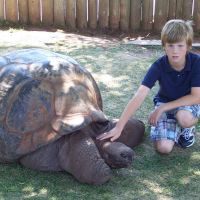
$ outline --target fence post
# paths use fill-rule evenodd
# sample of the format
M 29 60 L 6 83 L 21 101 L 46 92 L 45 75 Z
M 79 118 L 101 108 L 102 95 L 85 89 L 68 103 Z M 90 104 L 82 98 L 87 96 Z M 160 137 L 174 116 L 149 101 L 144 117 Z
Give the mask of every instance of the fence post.
M 109 0 L 100 0 L 99 3 L 99 26 L 101 29 L 105 29 L 108 28 L 109 24 Z
M 130 22 L 130 0 L 121 0 L 120 3 L 120 29 L 123 31 L 127 32 L 129 30 Z
M 120 15 L 120 0 L 110 0 L 109 3 L 110 1 L 109 6 L 109 28 L 114 29 L 112 30 L 119 29 Z
M 77 0 L 76 8 L 76 12 L 77 16 L 76 14 L 77 20 L 77 26 L 79 29 L 83 29 L 87 28 L 87 0 Z
M 0 20 L 4 20 L 4 0 L 0 0 Z
M 42 23 L 45 25 L 53 25 L 53 14 L 54 4 L 53 0 L 43 0 L 42 3 Z
M 181 19 L 182 18 L 183 8 L 183 0 L 177 0 L 176 3 L 176 19 Z
M 40 23 L 40 0 L 31 0 L 31 1 L 29 0 L 28 3 L 29 16 L 29 20 L 30 24 L 35 25 Z
M 6 20 L 14 22 L 18 22 L 18 16 L 17 1 L 15 0 L 6 0 L 5 3 L 6 19 Z
M 153 20 L 153 0 L 142 0 L 142 29 L 146 31 L 152 30 Z
M 23 24 L 27 24 L 29 19 L 28 18 L 28 0 L 19 0 L 18 4 L 19 10 L 19 22 Z
M 176 15 L 176 0 L 169 0 L 169 9 L 168 16 L 168 20 L 171 19 L 175 19 Z
M 168 0 L 162 1 L 164 0 L 156 0 L 155 9 L 154 24 L 154 30 L 157 32 L 161 31 L 162 28 L 166 22 L 168 17 L 168 12 L 169 2 Z
M 76 27 L 76 23 L 75 12 L 76 2 L 73 0 L 66 0 L 66 26 L 67 26 L 72 29 L 75 29 Z
M 192 8 L 193 0 L 184 0 L 183 3 L 183 12 L 182 19 L 189 20 L 193 19 L 192 18 Z
M 198 0 L 194 0 L 194 12 L 193 17 L 195 26 L 194 27 L 195 32 L 196 31 L 200 31 L 200 1 Z
M 130 17 L 130 27 L 131 31 L 136 31 L 140 29 L 141 19 L 141 0 L 131 0 L 130 10 L 131 8 L 130 14 L 131 12 Z
M 65 5 L 64 0 L 54 0 L 54 23 L 56 26 L 63 27 L 65 26 Z
M 88 24 L 89 28 L 94 29 L 98 28 L 97 27 L 97 0 L 88 0 Z

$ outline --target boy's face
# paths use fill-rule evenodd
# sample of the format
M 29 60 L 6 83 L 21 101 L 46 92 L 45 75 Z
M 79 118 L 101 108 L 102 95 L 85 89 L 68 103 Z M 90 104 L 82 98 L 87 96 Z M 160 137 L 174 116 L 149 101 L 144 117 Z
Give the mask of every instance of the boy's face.
M 166 43 L 164 47 L 166 53 L 168 57 L 169 62 L 173 68 L 178 69 L 182 69 L 185 65 L 185 59 L 188 48 L 188 47 L 185 40 L 183 41 L 182 41 L 174 43 Z

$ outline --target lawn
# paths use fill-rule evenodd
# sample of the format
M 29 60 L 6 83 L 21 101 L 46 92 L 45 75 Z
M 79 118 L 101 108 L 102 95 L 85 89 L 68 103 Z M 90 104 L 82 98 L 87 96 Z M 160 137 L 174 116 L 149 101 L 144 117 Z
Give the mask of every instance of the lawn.
M 197 132 L 197 141 L 193 147 L 184 150 L 176 147 L 169 156 L 161 156 L 154 151 L 153 146 L 148 137 L 148 129 L 147 118 L 150 111 L 153 107 L 152 100 L 157 88 L 155 87 L 135 116 L 146 124 L 146 135 L 144 143 L 134 149 L 136 156 L 134 161 L 130 168 L 126 169 L 113 170 L 113 178 L 107 183 L 101 186 L 93 186 L 79 183 L 71 176 L 65 172 L 56 173 L 40 172 L 26 169 L 17 164 L 0 164 L 0 200 L 25 199 L 38 200 L 36 199 L 60 200 L 64 199 L 71 200 L 101 200 L 147 200 L 154 199 L 158 200 L 179 199 L 199 200 L 200 188 L 200 134 Z M 145 47 L 127 44 L 125 39 L 121 40 L 114 38 L 102 36 L 90 36 L 68 33 L 59 30 L 46 32 L 41 30 L 21 30 L 9 29 L 0 31 L 0 54 L 17 49 L 33 47 L 40 47 L 71 56 L 88 69 L 94 77 L 101 91 L 104 107 L 104 111 L 109 118 L 118 118 L 129 100 L 137 89 L 145 72 L 153 61 L 163 54 L 162 47 Z M 196 130 L 200 130 L 199 124 Z

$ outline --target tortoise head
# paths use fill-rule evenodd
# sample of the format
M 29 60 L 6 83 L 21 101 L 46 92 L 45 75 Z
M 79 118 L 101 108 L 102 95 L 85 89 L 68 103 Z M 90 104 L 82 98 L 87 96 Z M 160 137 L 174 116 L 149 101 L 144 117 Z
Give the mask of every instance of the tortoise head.
M 101 147 L 101 151 L 100 149 L 101 154 L 105 161 L 110 167 L 115 168 L 125 168 L 130 166 L 133 161 L 134 157 L 134 153 L 132 149 L 124 144 L 119 142 L 113 142 L 107 141 L 102 144 Z
M 132 149 L 134 147 L 138 145 L 143 141 L 144 135 L 144 124 L 139 120 L 132 118 L 127 122 L 127 123 L 122 131 L 121 136 L 114 142 L 109 141 L 109 139 L 105 140 L 97 140 L 96 137 L 100 134 L 106 132 L 110 130 L 115 126 L 117 121 L 115 120 L 104 120 L 93 123 L 90 125 L 92 130 L 91 132 L 93 135 L 90 134 L 93 138 L 101 154 L 105 161 L 110 167 L 117 168 L 124 168 L 129 166 L 132 162 L 134 158 L 134 153 Z
M 103 117 L 99 117 L 97 121 L 94 120 L 94 121 L 87 126 L 81 129 L 81 131 L 89 136 L 93 141 L 98 149 L 99 152 L 101 156 L 104 160 L 106 164 L 113 168 L 123 168 L 127 167 L 132 163 L 134 155 L 133 150 L 125 144 L 124 144 L 120 142 L 111 142 L 107 140 L 103 140 L 103 141 L 96 139 L 97 136 L 102 133 L 109 130 L 114 126 L 113 122 Z

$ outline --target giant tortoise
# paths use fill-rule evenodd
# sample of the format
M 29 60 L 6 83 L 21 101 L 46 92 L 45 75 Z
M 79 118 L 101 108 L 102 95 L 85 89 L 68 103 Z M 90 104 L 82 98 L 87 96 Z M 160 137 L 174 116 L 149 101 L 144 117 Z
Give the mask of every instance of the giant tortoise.
M 102 98 L 98 87 L 95 81 L 89 72 L 74 60 L 68 56 L 42 49 L 33 48 L 14 51 L 6 54 L 0 57 L 0 163 L 18 162 L 22 165 L 32 169 L 46 171 L 66 171 L 71 174 L 79 181 L 83 183 L 94 184 L 103 184 L 111 178 L 112 174 L 112 168 L 119 168 L 128 167 L 132 162 L 134 154 L 132 148 L 142 142 L 144 134 L 144 124 L 140 121 L 136 119 L 130 119 L 126 125 L 119 139 L 114 142 L 107 140 L 100 141 L 95 138 L 99 135 L 109 130 L 115 126 L 116 122 L 107 118 L 102 110 Z

